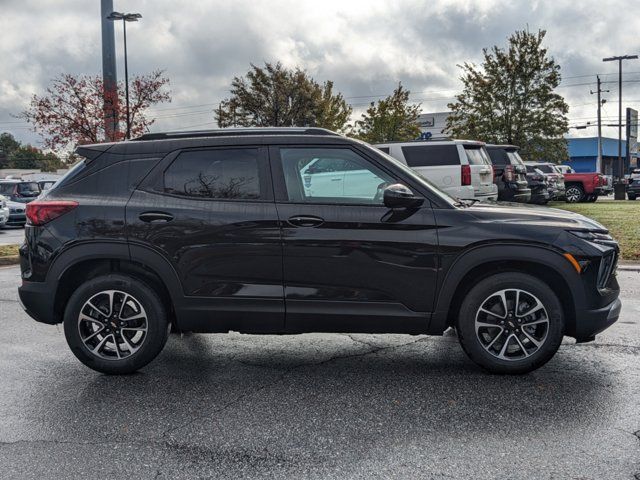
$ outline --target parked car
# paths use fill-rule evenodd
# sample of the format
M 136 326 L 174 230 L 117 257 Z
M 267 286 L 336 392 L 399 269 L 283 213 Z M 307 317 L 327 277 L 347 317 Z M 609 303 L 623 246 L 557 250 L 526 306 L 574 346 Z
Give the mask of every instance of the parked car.
M 9 200 L 13 202 L 23 203 L 27 203 L 34 200 L 41 192 L 40 188 L 37 182 L 9 179 L 0 180 L 0 194 L 5 196 Z
M 527 171 L 526 175 L 531 194 L 529 203 L 540 205 L 544 205 L 548 203 L 550 199 L 550 191 L 547 179 L 543 173 L 532 165 L 525 165 Z
M 526 168 L 518 153 L 519 148 L 511 145 L 487 145 L 486 148 L 493 166 L 494 174 L 494 181 L 498 187 L 498 200 L 521 202 L 526 203 L 530 201 L 531 197 L 531 191 L 528 185 L 526 174 Z
M 4 224 L 7 226 L 15 226 L 24 227 L 27 221 L 26 214 L 26 205 L 23 203 L 7 200 L 7 207 L 9 211 L 7 222 Z
M 629 178 L 628 183 L 626 188 L 627 196 L 628 200 L 636 200 L 637 197 L 640 196 L 640 176 L 634 178 Z
M 5 196 L 0 195 L 0 228 L 4 227 L 6 224 L 9 218 L 9 208 L 7 204 L 7 200 Z
M 585 201 L 592 202 L 596 201 L 598 196 L 606 196 L 613 193 L 613 177 L 610 175 L 603 175 L 595 172 L 581 173 L 576 173 L 572 167 L 564 165 L 555 166 L 565 175 L 565 185 L 567 189 L 571 189 L 570 193 L 572 200 L 567 199 L 567 201 L 575 202 L 578 201 Z
M 375 145 L 379 149 L 404 163 L 422 175 L 443 191 L 456 198 L 496 201 L 498 197 L 498 189 L 493 180 L 493 173 L 490 160 L 482 142 L 478 142 L 462 140 L 429 140 L 421 141 L 388 143 Z
M 546 162 L 527 162 L 527 164 L 542 172 L 546 179 L 548 186 L 550 200 L 557 200 L 565 198 L 565 188 L 564 175 L 558 170 L 554 164 Z
M 170 325 L 177 331 L 212 332 L 236 331 L 257 334 L 320 332 L 384 332 L 440 335 L 453 325 L 463 348 L 474 362 L 495 373 L 524 373 L 552 359 L 565 334 L 587 342 L 618 319 L 621 306 L 615 272 L 619 248 L 603 226 L 577 213 L 457 200 L 446 194 L 404 164 L 365 143 L 318 128 L 277 128 L 146 134 L 132 141 L 78 147 L 76 154 L 84 158 L 60 181 L 27 207 L 28 223 L 20 252 L 22 280 L 18 295 L 27 313 L 39 322 L 62 325 L 72 352 L 91 369 L 112 374 L 130 373 L 146 365 L 164 348 Z M 356 195 L 305 189 L 305 168 L 322 160 L 357 166 L 378 179 Z

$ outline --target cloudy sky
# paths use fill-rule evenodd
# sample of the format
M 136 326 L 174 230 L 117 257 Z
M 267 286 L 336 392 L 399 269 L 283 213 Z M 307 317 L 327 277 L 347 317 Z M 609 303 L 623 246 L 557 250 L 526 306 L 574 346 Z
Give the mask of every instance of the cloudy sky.
M 162 68 L 171 81 L 172 103 L 158 106 L 151 112 L 158 118 L 152 130 L 215 127 L 212 110 L 227 94 L 232 77 L 244 74 L 252 62 L 276 61 L 306 69 L 317 81 L 332 80 L 357 111 L 391 92 L 399 80 L 412 91 L 412 99 L 427 112 L 442 111 L 460 88 L 458 63 L 481 61 L 481 47 L 504 45 L 509 34 L 518 28 L 546 29 L 549 51 L 562 67 L 563 81 L 559 90 L 569 102 L 571 126 L 595 121 L 596 101 L 589 91 L 595 87 L 595 75 L 600 73 L 609 92 L 604 110 L 605 124 L 617 121 L 617 64 L 601 62 L 604 56 L 640 53 L 640 16 L 630 10 L 630 0 L 539 0 L 396 0 L 390 1 L 321 0 L 189 0 L 114 0 L 115 10 L 141 13 L 144 19 L 128 28 L 130 75 Z M 11 131 L 19 140 L 38 144 L 38 139 L 23 122 L 11 116 L 24 109 L 33 93 L 42 93 L 52 78 L 62 73 L 101 74 L 100 0 L 0 0 L 0 131 Z M 640 107 L 640 60 L 625 63 L 623 106 Z M 572 135 L 595 135 L 597 129 L 571 130 Z M 121 25 L 116 26 L 116 47 L 121 54 Z M 618 130 L 608 128 L 604 134 L 616 136 Z M 122 78 L 122 58 L 118 56 L 119 74 Z

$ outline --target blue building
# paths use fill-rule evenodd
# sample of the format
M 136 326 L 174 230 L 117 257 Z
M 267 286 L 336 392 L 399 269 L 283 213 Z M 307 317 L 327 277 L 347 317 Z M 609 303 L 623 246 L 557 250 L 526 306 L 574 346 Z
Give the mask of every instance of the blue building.
M 582 138 L 567 138 L 570 161 L 566 164 L 571 166 L 576 172 L 592 172 L 597 171 L 597 158 L 598 154 L 597 141 L 597 137 L 586 137 Z M 613 175 L 613 166 L 618 158 L 618 140 L 613 138 L 602 137 L 602 155 L 603 159 L 602 172 L 608 175 Z M 625 174 L 629 169 L 637 166 L 637 158 L 633 156 L 629 165 L 625 163 Z M 624 160 L 626 156 L 626 141 L 622 141 L 622 154 Z

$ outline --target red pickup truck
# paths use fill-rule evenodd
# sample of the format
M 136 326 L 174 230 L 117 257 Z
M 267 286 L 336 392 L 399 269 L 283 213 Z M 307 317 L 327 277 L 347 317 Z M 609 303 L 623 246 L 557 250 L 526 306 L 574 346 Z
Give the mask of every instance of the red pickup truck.
M 595 202 L 600 195 L 607 195 L 612 192 L 612 187 L 607 180 L 602 174 L 596 172 L 582 173 L 576 173 L 571 167 L 564 165 L 556 166 L 564 174 L 565 192 L 566 201 L 570 203 L 585 202 Z

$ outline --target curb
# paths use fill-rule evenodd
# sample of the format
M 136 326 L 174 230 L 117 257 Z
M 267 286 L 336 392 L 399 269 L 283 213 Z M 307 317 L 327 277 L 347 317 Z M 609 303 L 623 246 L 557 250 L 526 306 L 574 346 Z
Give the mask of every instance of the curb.
M 4 266 L 17 265 L 20 263 L 20 259 L 19 255 L 10 255 L 12 256 L 8 256 L 0 257 L 0 266 Z

